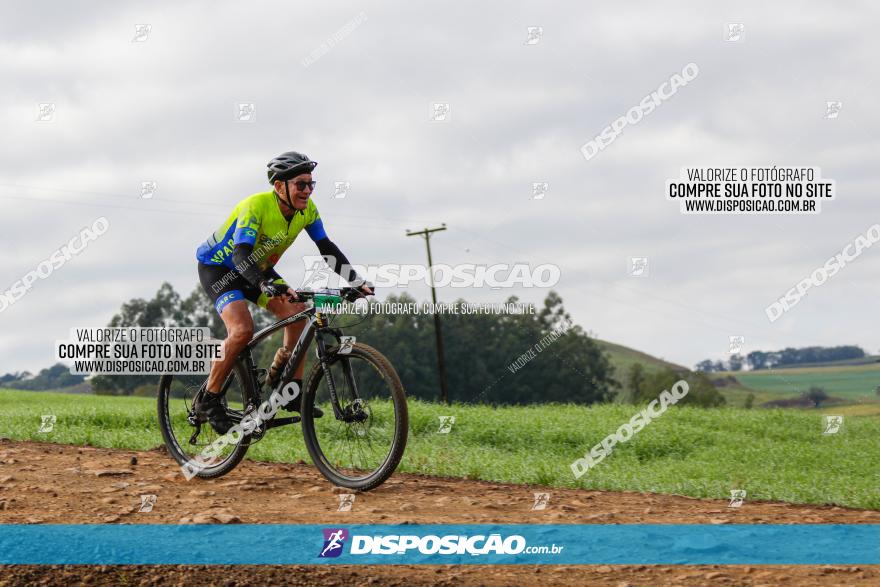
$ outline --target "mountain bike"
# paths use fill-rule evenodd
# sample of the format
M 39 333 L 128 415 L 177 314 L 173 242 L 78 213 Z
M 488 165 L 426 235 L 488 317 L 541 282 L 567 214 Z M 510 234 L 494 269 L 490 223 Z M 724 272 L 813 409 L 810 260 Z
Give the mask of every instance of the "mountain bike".
M 313 463 L 326 478 L 337 486 L 363 491 L 374 489 L 388 479 L 400 462 L 406 445 L 408 430 L 408 413 L 404 388 L 393 366 L 378 350 L 343 335 L 340 328 L 333 327 L 327 309 L 364 296 L 354 288 L 296 291 L 297 297 L 308 305 L 304 311 L 277 322 L 257 332 L 238 357 L 222 388 L 228 415 L 243 433 L 221 437 L 194 412 L 193 403 L 205 380 L 203 375 L 162 375 L 158 392 L 158 417 L 166 448 L 176 461 L 204 479 L 218 478 L 236 467 L 250 447 L 262 439 L 270 429 L 301 422 L 306 447 Z M 256 367 L 252 352 L 260 342 L 290 324 L 301 320 L 306 321 L 305 327 L 267 400 L 263 393 L 268 371 Z M 281 410 L 271 413 L 267 406 L 284 392 L 295 395 L 302 392 L 300 416 L 278 417 Z M 292 378 L 314 340 L 317 359 L 303 382 L 302 390 L 296 390 Z M 323 417 L 314 418 L 313 409 L 316 405 L 324 411 Z

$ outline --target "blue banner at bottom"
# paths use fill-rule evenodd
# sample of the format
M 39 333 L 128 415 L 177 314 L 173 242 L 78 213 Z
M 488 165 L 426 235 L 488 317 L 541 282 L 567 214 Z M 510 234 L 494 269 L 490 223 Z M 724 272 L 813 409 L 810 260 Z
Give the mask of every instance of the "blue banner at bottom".
M 714 564 L 782 565 L 819 564 L 850 565 L 880 564 L 880 525 L 585 525 L 275 525 L 154 525 L 0 525 L 0 564 L 495 564 L 664 564 L 681 565 Z

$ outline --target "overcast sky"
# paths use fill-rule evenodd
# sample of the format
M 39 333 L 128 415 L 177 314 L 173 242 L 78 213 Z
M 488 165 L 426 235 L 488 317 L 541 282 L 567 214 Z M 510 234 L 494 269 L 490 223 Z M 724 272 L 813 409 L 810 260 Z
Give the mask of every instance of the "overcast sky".
M 66 338 L 71 327 L 104 325 L 127 299 L 152 296 L 164 280 L 186 295 L 197 285 L 195 249 L 218 226 L 238 200 L 266 188 L 265 162 L 280 151 L 300 150 L 319 162 L 315 199 L 329 234 L 354 263 L 424 263 L 424 244 L 404 232 L 445 222 L 450 229 L 432 239 L 435 263 L 556 263 L 562 271 L 557 289 L 576 322 L 600 337 L 690 366 L 702 358 L 726 358 L 730 335 L 745 335 L 745 352 L 792 346 L 858 344 L 873 354 L 880 346 L 874 315 L 880 294 L 880 247 L 868 251 L 771 325 L 764 308 L 880 219 L 877 200 L 878 67 L 877 4 L 730 2 L 539 3 L 535 2 L 355 3 L 233 2 L 68 3 L 36 1 L 0 8 L 0 208 L 3 212 L 2 292 L 100 215 L 109 219 L 108 232 L 0 314 L 0 372 L 41 368 L 53 363 L 55 339 Z M 664 183 L 686 165 L 816 166 L 837 183 L 838 196 L 816 216 L 685 216 L 664 195 Z M 700 75 L 589 162 L 579 151 L 582 145 L 690 62 L 698 64 Z M 469 290 L 440 289 L 440 300 L 503 301 L 509 294 L 540 304 L 546 289 Z M 305 234 L 278 265 L 293 282 L 302 276 L 302 256 L 317 254 Z M 627 271 L 631 256 L 648 256 L 649 275 L 635 278 Z M 255 120 L 241 123 L 235 116 L 239 103 L 255 104 Z M 430 121 L 432 103 L 450 104 L 447 121 Z M 37 121 L 39 103 L 54 103 L 54 121 Z M 728 23 L 744 24 L 741 41 L 724 40 Z M 332 198 L 335 180 L 352 183 L 345 199 Z M 142 181 L 158 182 L 153 199 L 140 198 Z M 837 119 L 825 119 L 827 101 L 843 102 Z M 546 197 L 532 200 L 532 182 L 548 182 Z M 527 44 L 527 29 L 542 26 L 540 42 Z M 407 291 L 426 301 L 429 289 L 422 284 Z M 136 42 L 136 23 L 151 26 Z

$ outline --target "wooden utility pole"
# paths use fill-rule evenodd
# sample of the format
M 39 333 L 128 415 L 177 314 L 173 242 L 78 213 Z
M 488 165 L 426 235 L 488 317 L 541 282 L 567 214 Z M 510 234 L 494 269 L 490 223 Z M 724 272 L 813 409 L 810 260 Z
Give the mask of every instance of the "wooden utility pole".
M 449 404 L 443 342 L 440 317 L 436 307 L 437 301 L 432 268 L 433 265 L 430 244 L 431 233 L 446 230 L 445 223 L 437 228 L 426 228 L 421 231 L 411 231 L 407 230 L 406 236 L 423 236 L 426 244 L 428 263 L 428 274 L 434 308 L 433 316 L 434 320 L 438 366 L 438 372 L 440 381 L 441 401 L 446 404 Z

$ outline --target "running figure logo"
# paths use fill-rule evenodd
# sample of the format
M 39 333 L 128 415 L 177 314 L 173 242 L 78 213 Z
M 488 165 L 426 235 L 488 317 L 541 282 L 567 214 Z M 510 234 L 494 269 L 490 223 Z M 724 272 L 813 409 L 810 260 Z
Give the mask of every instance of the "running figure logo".
M 334 558 L 339 556 L 342 552 L 345 540 L 348 538 L 349 534 L 348 530 L 341 528 L 329 528 L 323 530 L 324 539 L 323 548 L 318 558 Z
M 826 111 L 824 117 L 826 119 L 834 119 L 838 118 L 840 111 L 842 107 L 842 102 L 838 101 L 826 101 Z
M 738 42 L 744 39 L 744 23 L 728 23 L 726 30 L 725 40 L 729 42 Z
M 442 434 L 446 434 L 450 433 L 454 424 L 456 420 L 456 416 L 439 416 L 440 424 L 438 431 L 438 433 Z
M 37 106 L 37 115 L 36 120 L 39 122 L 54 122 L 55 118 L 55 114 L 56 106 L 54 103 L 39 103 Z
M 346 196 L 350 188 L 351 182 L 347 181 L 336 181 L 334 185 L 335 192 L 333 197 L 337 199 L 344 199 Z
M 337 354 L 350 354 L 356 341 L 356 337 L 352 336 L 342 336 L 340 339 L 340 344 L 338 349 Z
M 538 511 L 546 509 L 550 499 L 550 494 L 545 492 L 534 492 L 534 503 L 531 509 L 533 511 Z
M 539 43 L 543 35 L 543 27 L 539 26 L 528 26 L 527 29 L 527 38 L 524 44 L 527 45 L 535 45 Z
M 447 121 L 450 113 L 450 103 L 433 103 L 430 116 L 430 120 L 433 122 L 443 122 Z
M 339 500 L 340 502 L 337 511 L 343 512 L 347 512 L 352 510 L 355 499 L 355 494 L 339 494 Z
M 630 257 L 629 275 L 639 277 L 648 275 L 648 257 Z
M 141 199 L 151 199 L 154 195 L 157 189 L 157 181 L 142 181 L 141 184 Z
M 544 198 L 549 188 L 549 182 L 533 182 L 532 185 L 533 192 L 532 197 L 533 200 L 540 200 Z
M 146 494 L 140 496 L 141 500 L 141 504 L 138 510 L 138 513 L 147 513 L 152 512 L 154 506 L 157 500 L 157 496 L 153 494 Z
M 301 289 L 324 288 L 329 287 L 329 283 L 331 278 L 331 273 L 327 264 L 322 256 L 304 256 L 305 269 L 303 279 L 301 285 Z
M 829 435 L 838 433 L 842 426 L 844 417 L 841 415 L 824 415 L 824 426 L 823 435 Z
M 135 35 L 131 42 L 146 42 L 151 34 L 152 24 L 135 24 Z
M 742 506 L 747 494 L 746 490 L 737 489 L 733 489 L 730 491 L 731 495 L 730 501 L 728 507 L 733 508 L 738 508 Z
M 37 433 L 49 433 L 53 431 L 57 419 L 56 415 L 41 415 L 41 423 Z
M 744 336 L 740 335 L 730 335 L 729 338 L 729 354 L 738 354 L 742 351 L 744 344 Z

